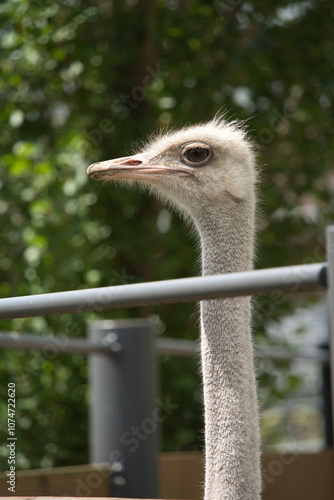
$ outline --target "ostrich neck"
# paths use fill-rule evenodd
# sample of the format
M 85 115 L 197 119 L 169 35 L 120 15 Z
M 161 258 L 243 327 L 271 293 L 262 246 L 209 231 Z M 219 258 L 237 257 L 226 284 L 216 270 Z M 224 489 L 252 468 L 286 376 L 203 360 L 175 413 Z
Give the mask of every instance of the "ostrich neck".
M 258 413 L 252 342 L 250 327 L 250 297 L 238 297 L 201 302 L 201 342 L 205 413 L 205 451 L 206 459 L 205 500 L 259 500 L 261 488 Z M 220 213 L 217 206 L 205 208 L 195 219 L 201 238 L 203 275 L 244 271 L 251 269 L 253 256 L 254 210 L 251 202 L 231 202 L 230 206 L 222 206 Z

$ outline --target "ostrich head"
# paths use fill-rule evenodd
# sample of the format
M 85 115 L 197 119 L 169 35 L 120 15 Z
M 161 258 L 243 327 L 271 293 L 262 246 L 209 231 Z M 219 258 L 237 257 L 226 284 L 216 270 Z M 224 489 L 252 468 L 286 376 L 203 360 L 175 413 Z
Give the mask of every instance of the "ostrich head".
M 90 166 L 87 171 L 88 175 L 95 180 L 118 180 L 135 181 L 146 186 L 189 214 L 194 216 L 209 203 L 216 204 L 222 202 L 242 200 L 251 195 L 255 181 L 254 162 L 254 155 L 253 150 L 243 131 L 235 124 L 230 124 L 220 119 L 215 119 L 207 123 L 189 127 L 176 131 L 161 134 L 157 136 L 135 155 L 96 163 Z

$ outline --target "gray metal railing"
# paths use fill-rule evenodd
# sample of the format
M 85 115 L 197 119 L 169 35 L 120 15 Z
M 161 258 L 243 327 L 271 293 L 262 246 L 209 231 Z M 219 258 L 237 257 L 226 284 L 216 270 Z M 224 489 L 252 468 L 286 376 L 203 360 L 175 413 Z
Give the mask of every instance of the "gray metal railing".
M 0 299 L 0 319 L 8 319 L 92 311 L 98 311 L 149 305 L 206 300 L 225 297 L 232 297 L 244 295 L 262 295 L 277 291 L 284 292 L 296 292 L 320 290 L 327 287 L 327 263 L 319 263 L 259 270 L 222 275 L 207 276 L 125 285 L 98 288 L 74 291 L 69 291 Z
M 10 332 L 0 332 L 0 347 L 8 348 L 38 350 L 49 359 L 60 353 L 81 353 L 89 356 L 89 384 L 91 399 L 89 407 L 89 424 L 90 459 L 91 463 L 110 463 L 110 493 L 116 497 L 158 498 L 158 469 L 157 454 L 159 447 L 158 426 L 173 413 L 175 406 L 173 401 L 164 401 L 157 397 L 156 355 L 199 356 L 199 343 L 188 340 L 165 338 L 156 338 L 154 324 L 148 320 L 143 319 L 95 321 L 88 326 L 88 339 L 73 339 L 63 336 L 40 336 Z M 262 346 L 256 346 L 256 352 L 260 358 L 277 360 L 288 360 L 301 359 L 307 362 L 316 362 L 328 367 L 328 352 L 318 349 L 287 349 Z M 331 428 L 329 420 L 328 433 Z
M 52 355 L 52 352 L 63 353 L 77 353 L 86 354 L 101 353 L 108 354 L 117 353 L 121 350 L 121 346 L 117 341 L 117 336 L 111 335 L 99 341 L 91 339 L 79 338 L 75 340 L 63 335 L 41 336 L 31 335 L 28 333 L 20 333 L 13 331 L 0 331 L 0 347 L 22 350 L 38 350 Z M 320 348 L 314 347 L 292 347 L 255 345 L 255 352 L 259 359 L 266 359 L 282 361 L 300 360 L 328 364 L 329 362 L 329 353 Z M 185 357 L 191 357 L 200 355 L 200 346 L 198 342 L 180 339 L 163 337 L 154 340 L 156 354 L 161 355 L 173 355 Z M 140 326 L 141 319 L 134 320 L 134 326 Z
M 92 460 L 113 462 L 112 479 L 113 495 L 123 496 L 140 495 L 153 498 L 157 496 L 157 485 L 152 483 L 152 470 L 157 471 L 156 455 L 157 440 L 151 431 L 157 422 L 154 418 L 146 415 L 159 415 L 153 380 L 154 376 L 154 352 L 192 355 L 198 352 L 196 344 L 183 341 L 176 343 L 171 339 L 159 339 L 155 346 L 147 338 L 152 338 L 151 332 L 152 326 L 147 324 L 141 330 L 147 334 L 138 335 L 138 345 L 130 363 L 124 353 L 135 340 L 137 334 L 134 325 L 104 322 L 105 328 L 98 325 L 91 326 L 89 339 L 70 339 L 66 337 L 43 337 L 0 332 L 0 346 L 11 348 L 32 349 L 55 349 L 59 352 L 79 352 L 90 355 L 94 402 L 91 406 L 91 420 L 92 424 L 91 451 Z M 205 300 L 243 295 L 258 295 L 282 292 L 290 293 L 327 290 L 330 309 L 330 354 L 319 350 L 301 350 L 293 352 L 286 350 L 256 348 L 259 356 L 274 359 L 291 359 L 296 358 L 324 363 L 330 362 L 331 371 L 332 395 L 334 384 L 334 296 L 333 285 L 334 281 L 334 226 L 327 229 L 327 262 L 253 271 L 240 273 L 191 278 L 63 292 L 0 299 L 0 319 L 7 319 L 113 309 L 148 305 Z M 140 442 L 139 463 L 146 463 L 146 470 L 142 469 L 138 462 L 133 466 L 134 451 L 126 447 L 135 421 L 146 422 L 145 432 L 135 436 Z M 113 412 L 119 401 L 116 396 L 127 393 L 129 401 L 136 401 L 134 405 L 123 403 L 116 418 Z M 128 371 L 130 366 L 137 366 L 137 373 L 141 373 L 141 390 Z M 109 410 L 102 415 L 96 409 L 102 405 Z M 112 375 L 113 381 L 106 377 L 106 373 Z M 131 480 L 128 466 L 131 462 Z M 113 415 L 113 427 L 109 422 Z M 141 405 L 146 410 L 140 413 Z M 144 446 L 147 441 L 151 445 Z

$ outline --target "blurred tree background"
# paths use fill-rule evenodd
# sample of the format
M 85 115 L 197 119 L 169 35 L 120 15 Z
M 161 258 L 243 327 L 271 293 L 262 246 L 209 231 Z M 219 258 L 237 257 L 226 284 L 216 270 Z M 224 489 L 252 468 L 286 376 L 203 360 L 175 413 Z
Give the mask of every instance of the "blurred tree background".
M 334 43 L 332 35 L 334 7 L 329 0 L 308 1 L 218 0 L 7 0 L 0 4 L 0 190 L 0 292 L 3 297 L 184 277 L 198 274 L 198 258 L 190 235 L 180 220 L 147 195 L 93 182 L 86 177 L 86 167 L 94 161 L 126 155 L 155 129 L 211 119 L 220 110 L 227 111 L 227 118 L 247 120 L 249 132 L 259 146 L 261 178 L 257 267 L 271 267 L 320 261 L 325 259 L 324 230 L 333 217 L 334 205 L 333 77 Z M 7 382 L 17 383 L 17 468 L 43 467 L 87 463 L 87 367 L 84 355 L 61 355 L 55 351 L 26 352 L 6 350 L 0 352 L 0 423 L 5 432 L 7 419 Z M 203 447 L 201 394 L 198 360 L 164 357 L 161 361 L 161 393 L 180 407 L 164 425 L 164 450 L 191 450 Z M 198 337 L 197 308 L 191 304 L 106 312 L 3 321 L 0 329 L 44 335 L 84 336 L 86 322 L 97 318 L 150 317 L 159 325 L 159 335 L 192 339 Z M 266 343 L 266 321 L 289 311 L 300 299 L 257 299 L 254 330 L 258 342 Z M 296 379 L 283 364 L 286 375 L 283 387 L 274 389 L 275 373 L 270 362 L 260 374 L 264 404 L 282 397 L 296 387 Z M 0 446 L 0 468 L 7 468 L 7 448 Z

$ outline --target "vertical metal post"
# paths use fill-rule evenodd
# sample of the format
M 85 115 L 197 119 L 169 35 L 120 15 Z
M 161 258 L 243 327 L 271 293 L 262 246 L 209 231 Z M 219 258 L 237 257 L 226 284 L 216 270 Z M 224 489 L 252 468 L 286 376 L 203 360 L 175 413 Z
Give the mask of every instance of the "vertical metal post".
M 329 322 L 330 328 L 329 351 L 330 372 L 331 376 L 331 394 L 332 416 L 332 435 L 334 435 L 334 226 L 329 226 L 326 231 L 326 247 L 328 267 L 328 276 L 327 274 L 328 285 L 327 283 L 328 291 Z
M 90 463 L 108 462 L 112 464 L 111 491 L 112 497 L 143 498 L 158 498 L 158 418 L 159 402 L 156 398 L 156 356 L 154 344 L 154 328 L 148 320 L 135 319 L 131 320 L 98 321 L 88 326 L 89 340 L 112 343 L 117 346 L 113 354 L 90 354 L 90 388 L 91 392 L 90 413 Z
M 331 375 L 330 364 L 324 362 L 321 364 L 322 384 L 323 413 L 324 419 L 325 443 L 326 448 L 333 448 L 333 439 L 332 424 L 333 420 L 332 413 L 332 407 L 331 384 Z M 319 348 L 325 350 L 323 351 L 329 353 L 329 346 L 328 342 L 329 341 L 319 344 Z

